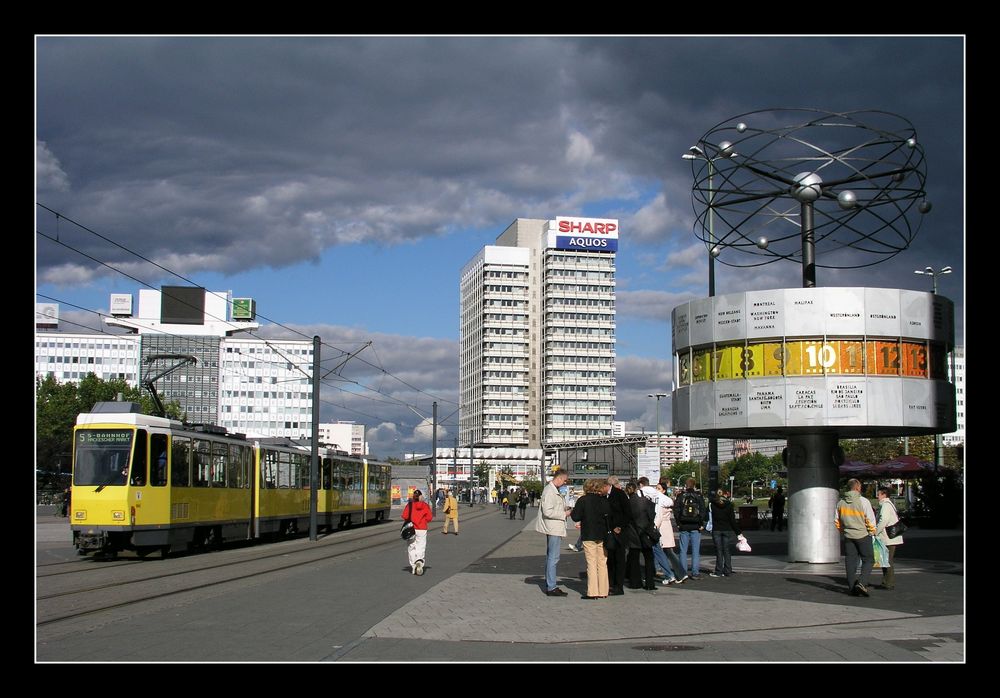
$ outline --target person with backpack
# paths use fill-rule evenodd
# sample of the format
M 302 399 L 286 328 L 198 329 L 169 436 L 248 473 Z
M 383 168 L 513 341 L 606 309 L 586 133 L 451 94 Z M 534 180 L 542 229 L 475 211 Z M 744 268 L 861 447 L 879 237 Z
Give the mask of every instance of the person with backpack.
M 696 580 L 700 579 L 700 551 L 701 533 L 708 519 L 707 508 L 704 498 L 695 488 L 696 481 L 692 478 L 688 478 L 685 483 L 686 488 L 677 500 L 674 511 L 678 525 L 680 542 L 680 557 L 681 563 L 684 568 L 684 575 L 680 581 L 691 579 Z M 691 553 L 691 566 L 688 568 L 688 551 L 690 547 Z

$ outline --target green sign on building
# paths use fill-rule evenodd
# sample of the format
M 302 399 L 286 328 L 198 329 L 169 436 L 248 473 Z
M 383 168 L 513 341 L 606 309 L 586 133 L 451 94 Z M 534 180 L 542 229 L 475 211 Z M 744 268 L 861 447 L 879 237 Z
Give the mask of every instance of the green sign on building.
M 234 298 L 232 302 L 232 320 L 255 320 L 255 301 L 251 298 Z

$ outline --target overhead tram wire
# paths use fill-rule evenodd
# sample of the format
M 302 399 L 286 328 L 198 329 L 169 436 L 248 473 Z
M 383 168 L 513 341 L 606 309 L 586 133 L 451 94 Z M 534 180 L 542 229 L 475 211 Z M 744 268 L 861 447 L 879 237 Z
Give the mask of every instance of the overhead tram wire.
M 78 222 L 36 201 L 36 205 L 48 211 L 56 216 L 57 224 L 60 219 L 65 220 L 85 231 L 154 266 L 173 276 L 199 288 L 204 288 L 192 280 L 159 264 Z M 383 367 L 372 363 L 361 357 L 356 358 L 415 391 L 442 402 L 458 405 L 459 403 L 436 396 L 412 385 L 391 373 Z M 78 253 L 92 260 L 124 275 L 150 288 L 156 290 L 153 286 L 139 280 L 56 239 L 37 231 L 41 235 Z M 258 313 L 258 317 L 301 337 L 312 340 L 311 336 Z M 321 344 L 344 354 L 350 353 L 341 348 L 321 340 Z M 206 289 L 207 292 L 221 299 L 222 297 Z M 226 302 L 231 305 L 232 301 L 225 297 Z M 214 318 L 225 322 L 226 320 L 219 318 Z M 382 394 L 380 390 L 375 390 Z

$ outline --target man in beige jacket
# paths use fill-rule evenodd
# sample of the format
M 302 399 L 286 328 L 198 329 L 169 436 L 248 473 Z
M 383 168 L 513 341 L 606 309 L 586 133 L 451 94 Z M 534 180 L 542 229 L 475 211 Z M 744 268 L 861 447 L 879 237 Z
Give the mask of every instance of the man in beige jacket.
M 443 512 L 445 516 L 442 533 L 447 534 L 450 522 L 454 525 L 454 534 L 457 535 L 459 530 L 458 523 L 458 502 L 454 495 L 450 489 L 445 490 L 446 496 L 443 508 Z
M 546 596 L 567 596 L 566 592 L 557 587 L 557 566 L 560 556 L 561 541 L 566 535 L 566 517 L 573 511 L 566 504 L 558 489 L 568 481 L 568 472 L 560 468 L 554 471 L 552 479 L 544 488 L 541 498 L 541 504 L 535 526 L 535 530 L 546 535 L 547 543 L 546 566 Z

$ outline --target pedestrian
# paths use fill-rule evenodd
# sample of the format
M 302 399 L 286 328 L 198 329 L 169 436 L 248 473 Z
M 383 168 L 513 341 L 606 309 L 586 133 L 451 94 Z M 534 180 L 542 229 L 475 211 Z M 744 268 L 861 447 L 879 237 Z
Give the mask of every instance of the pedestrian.
M 509 498 L 509 506 L 508 511 L 510 520 L 514 520 L 517 512 L 517 505 L 518 495 L 516 491 L 511 491 Z
M 66 487 L 63 491 L 62 502 L 61 517 L 67 517 L 70 509 L 71 495 L 71 491 L 70 487 Z
M 611 518 L 612 532 L 618 536 L 620 543 L 615 550 L 608 550 L 608 557 L 609 595 L 623 595 L 626 573 L 628 550 L 629 550 L 626 531 L 631 521 L 630 509 L 626 493 L 621 488 L 618 476 L 611 475 L 606 479 L 606 483 L 611 486 L 607 495 L 611 511 Z
M 659 534 L 654 525 L 655 505 L 639 491 L 639 484 L 630 481 L 624 490 L 628 498 L 631 520 L 624 537 L 628 544 L 627 565 L 629 584 L 629 589 L 638 589 L 655 590 L 655 569 L 652 549 L 654 544 L 658 544 Z M 640 553 L 643 557 L 643 567 L 640 573 L 639 560 Z
M 784 520 L 784 511 L 786 498 L 784 496 L 782 487 L 778 486 L 775 492 L 769 500 L 768 505 L 771 509 L 771 531 L 775 530 L 776 525 L 779 532 L 783 530 L 785 525 Z
M 701 533 L 708 519 L 708 509 L 701 493 L 695 489 L 696 480 L 689 478 L 685 482 L 686 488 L 677 499 L 678 504 L 675 504 L 675 514 L 678 524 L 680 544 L 680 557 L 684 570 L 683 581 L 689 578 L 695 580 L 700 579 L 700 551 Z M 691 552 L 691 559 L 689 568 L 688 552 L 689 548 Z
M 656 512 L 654 522 L 661 534 L 659 544 L 653 548 L 654 559 L 657 565 L 663 572 L 664 576 L 663 585 L 674 584 L 679 584 L 684 576 L 684 569 L 674 549 L 676 545 L 672 519 L 673 501 L 666 493 L 667 485 L 662 481 L 655 486 L 659 496 L 655 501 L 656 505 Z
M 732 553 L 731 548 L 735 543 L 737 536 L 743 534 L 736 519 L 735 509 L 729 495 L 725 490 L 718 489 L 710 505 L 713 524 L 711 533 L 716 550 L 716 562 L 714 571 L 709 574 L 713 577 L 728 577 L 734 574 L 732 567 Z
M 445 492 L 445 497 L 443 507 L 443 512 L 445 516 L 442 533 L 447 535 L 449 524 L 453 524 L 454 534 L 458 535 L 459 528 L 458 515 L 459 504 L 457 499 L 449 488 Z
M 505 491 L 502 496 L 502 504 L 503 512 L 505 515 L 508 511 L 509 503 L 509 493 Z
M 520 493 L 517 501 L 520 518 L 522 520 L 526 519 L 525 518 L 526 509 L 528 505 L 529 498 L 527 493 L 523 488 Z
M 604 538 L 610 518 L 610 507 L 606 495 L 609 485 L 601 479 L 588 479 L 584 486 L 584 495 L 577 500 L 571 515 L 572 519 L 579 522 L 581 538 L 587 564 L 587 594 L 581 598 L 588 599 L 607 598 L 609 591 L 607 553 L 604 547 Z
M 566 592 L 557 587 L 557 566 L 560 555 L 561 539 L 566 536 L 566 518 L 571 512 L 558 490 L 568 481 L 568 472 L 560 467 L 554 471 L 551 481 L 545 486 L 541 499 L 541 504 L 535 526 L 535 530 L 546 535 L 547 548 L 546 555 L 546 582 L 545 593 L 549 596 L 567 596 Z
M 845 560 L 849 593 L 854 596 L 869 596 L 868 586 L 870 573 L 874 565 L 873 536 L 876 530 L 874 513 L 869 501 L 861 495 L 861 482 L 853 478 L 847 481 L 847 491 L 838 502 L 835 520 L 836 527 L 844 536 Z M 857 572 L 859 557 L 861 561 L 860 577 Z
M 408 558 L 412 573 L 416 575 L 422 575 L 424 570 L 426 545 L 428 525 L 433 517 L 430 507 L 420 499 L 422 495 L 421 490 L 414 490 L 411 500 L 407 503 L 402 513 L 402 519 L 411 521 L 414 525 L 415 534 L 410 540 L 407 548 Z
M 887 547 L 889 558 L 889 567 L 882 566 L 883 581 L 879 588 L 891 591 L 895 586 L 895 566 L 894 559 L 896 547 L 904 543 L 902 534 L 890 539 L 886 528 L 899 522 L 899 516 L 895 506 L 891 499 L 891 492 L 889 488 L 880 487 L 877 494 L 879 507 L 876 517 L 877 522 L 876 529 L 876 537 Z

